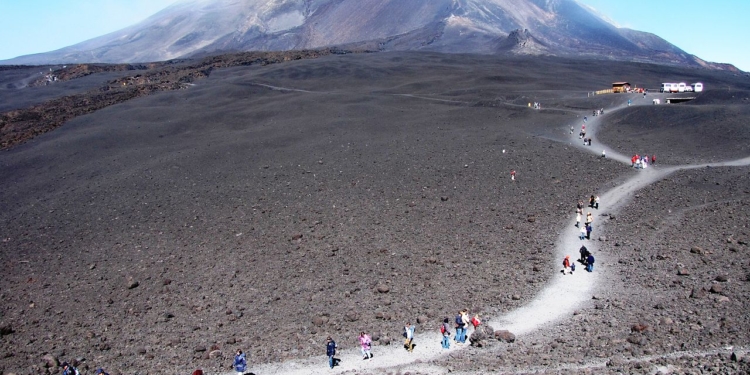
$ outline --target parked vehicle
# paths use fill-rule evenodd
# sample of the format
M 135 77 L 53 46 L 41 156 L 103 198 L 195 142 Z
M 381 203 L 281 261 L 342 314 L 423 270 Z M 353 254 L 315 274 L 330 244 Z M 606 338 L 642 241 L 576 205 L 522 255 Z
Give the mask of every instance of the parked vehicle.
M 677 84 L 677 92 L 681 92 L 679 93 L 685 92 L 686 84 L 687 83 L 682 82 Z
M 698 83 L 694 83 L 691 85 L 692 91 L 697 92 L 702 92 L 703 90 L 703 84 L 699 82 Z

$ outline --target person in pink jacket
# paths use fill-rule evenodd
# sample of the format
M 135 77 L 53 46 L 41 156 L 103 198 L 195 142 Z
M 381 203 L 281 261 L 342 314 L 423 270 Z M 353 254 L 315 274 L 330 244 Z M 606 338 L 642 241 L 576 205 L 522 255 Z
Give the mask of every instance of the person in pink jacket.
M 370 336 L 365 333 L 367 332 L 362 331 L 359 337 L 359 341 L 361 346 L 361 350 L 363 355 L 363 360 L 366 360 L 372 358 L 371 348 L 372 342 L 372 341 Z

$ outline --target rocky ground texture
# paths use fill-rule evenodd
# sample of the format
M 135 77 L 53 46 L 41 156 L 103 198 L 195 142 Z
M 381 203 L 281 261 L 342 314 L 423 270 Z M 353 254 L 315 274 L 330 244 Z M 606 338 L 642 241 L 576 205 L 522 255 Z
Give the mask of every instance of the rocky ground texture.
M 490 317 L 526 304 L 552 277 L 562 277 L 548 257 L 561 229 L 570 219 L 576 200 L 612 187 L 636 170 L 571 146 L 568 130 L 584 113 L 616 97 L 586 99 L 586 91 L 616 80 L 610 63 L 590 62 L 586 69 L 565 60 L 495 60 L 489 57 L 431 54 L 335 55 L 276 64 L 211 69 L 209 76 L 184 89 L 136 98 L 83 115 L 0 155 L 2 237 L 0 259 L 6 266 L 0 290 L 0 368 L 4 374 L 59 374 L 59 362 L 77 360 L 86 375 L 102 365 L 113 374 L 228 370 L 233 350 L 243 347 L 252 363 L 276 362 L 322 354 L 324 337 L 334 335 L 342 348 L 354 348 L 358 331 L 371 331 L 377 347 L 398 342 L 402 323 L 411 320 L 427 331 L 462 306 Z M 456 372 L 564 372 L 571 368 L 590 373 L 653 373 L 653 369 L 698 373 L 747 371 L 747 354 L 738 349 L 733 360 L 725 347 L 747 348 L 748 244 L 747 168 L 703 168 L 678 172 L 638 193 L 621 212 L 612 212 L 600 243 L 606 274 L 591 301 L 560 324 L 508 344 L 508 335 L 476 337 L 478 345 L 434 361 L 436 367 Z M 655 87 L 672 68 L 619 63 L 619 69 Z M 710 128 L 721 105 L 707 104 L 698 120 Z M 720 149 L 711 132 L 693 134 L 674 129 L 693 143 L 695 136 Z M 670 151 L 671 138 L 648 145 L 661 155 Z M 716 151 L 726 156 L 747 157 L 740 145 Z M 566 90 L 556 90 L 549 69 L 566 78 Z M 628 135 L 605 128 L 598 135 L 607 140 Z M 678 146 L 674 160 L 696 159 Z M 525 106 L 534 100 L 544 103 L 541 112 Z M 717 80 L 734 81 L 733 76 L 710 73 Z M 745 137 L 750 129 L 737 123 L 738 136 Z M 511 168 L 518 172 L 516 182 L 509 180 Z M 597 72 L 594 82 L 583 79 Z

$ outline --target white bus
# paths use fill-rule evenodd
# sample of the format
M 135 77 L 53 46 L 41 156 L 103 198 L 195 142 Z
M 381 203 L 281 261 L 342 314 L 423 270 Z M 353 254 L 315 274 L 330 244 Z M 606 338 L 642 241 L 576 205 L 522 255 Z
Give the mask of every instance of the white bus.
M 703 90 L 703 84 L 699 82 L 691 84 L 691 86 L 694 92 L 702 92 Z

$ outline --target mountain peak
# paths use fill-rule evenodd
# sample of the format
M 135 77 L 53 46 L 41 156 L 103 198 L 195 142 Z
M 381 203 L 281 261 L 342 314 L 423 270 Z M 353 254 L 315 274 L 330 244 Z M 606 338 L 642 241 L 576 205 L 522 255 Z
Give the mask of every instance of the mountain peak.
M 7 60 L 7 64 L 38 64 L 92 62 L 138 62 L 163 60 L 230 51 L 259 51 L 305 49 L 354 44 L 377 44 L 381 50 L 423 50 L 452 53 L 511 54 L 544 54 L 564 56 L 585 56 L 707 67 L 714 67 L 719 65 L 704 62 L 652 34 L 618 28 L 589 8 L 573 0 L 252 0 L 183 0 L 128 28 L 55 51 Z

